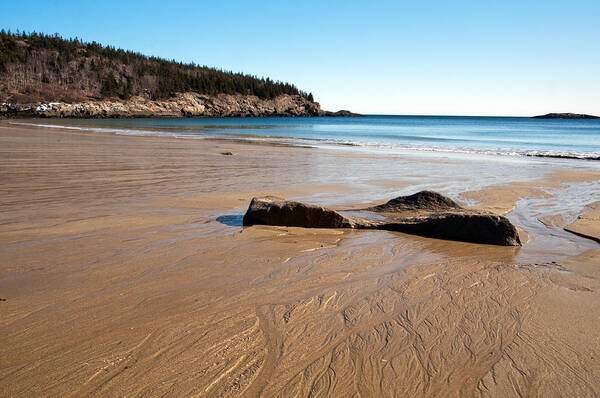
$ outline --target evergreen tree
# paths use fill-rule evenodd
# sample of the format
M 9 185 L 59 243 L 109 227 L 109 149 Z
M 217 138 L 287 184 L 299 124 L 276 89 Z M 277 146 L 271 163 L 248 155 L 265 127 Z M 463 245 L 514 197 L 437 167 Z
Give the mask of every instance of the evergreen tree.
M 198 65 L 194 63 L 186 64 L 154 57 L 150 57 L 137 53 L 102 45 L 96 42 L 86 43 L 77 38 L 64 39 L 57 34 L 47 35 L 40 33 L 12 33 L 3 29 L 0 32 L 0 79 L 8 85 L 14 82 L 13 86 L 38 86 L 42 84 L 58 84 L 60 89 L 73 91 L 85 89 L 95 95 L 110 97 L 118 96 L 122 98 L 149 93 L 156 99 L 166 98 L 177 92 L 193 91 L 201 94 L 214 95 L 221 93 L 255 95 L 261 98 L 273 98 L 283 94 L 298 95 L 313 101 L 312 95 L 300 90 L 294 85 L 265 78 Z M 8 76 L 8 65 L 18 72 L 18 76 Z
M 110 97 L 116 96 L 118 93 L 118 85 L 115 78 L 113 73 L 111 72 L 110 72 L 103 81 L 103 84 L 101 89 L 101 93 L 103 96 Z

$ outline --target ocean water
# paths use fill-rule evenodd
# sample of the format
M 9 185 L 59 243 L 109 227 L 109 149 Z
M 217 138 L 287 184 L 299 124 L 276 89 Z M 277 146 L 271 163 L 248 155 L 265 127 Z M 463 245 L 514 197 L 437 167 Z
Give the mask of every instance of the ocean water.
M 319 146 L 353 146 L 366 148 L 405 151 L 426 151 L 521 156 L 560 157 L 600 160 L 600 119 L 536 119 L 521 117 L 416 116 L 397 116 L 374 115 L 354 118 L 331 117 L 327 118 L 218 118 L 145 119 L 60 120 L 44 121 L 37 120 L 29 123 L 48 125 L 60 125 L 72 128 L 110 132 L 118 134 L 153 135 L 165 135 L 186 138 L 219 137 L 240 138 L 259 140 L 265 139 Z

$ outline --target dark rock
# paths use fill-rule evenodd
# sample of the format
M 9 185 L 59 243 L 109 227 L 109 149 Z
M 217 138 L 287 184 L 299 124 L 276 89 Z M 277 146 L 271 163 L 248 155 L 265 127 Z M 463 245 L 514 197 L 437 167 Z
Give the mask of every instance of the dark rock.
M 433 191 L 422 191 L 408 196 L 400 197 L 393 199 L 384 204 L 370 208 L 370 210 L 380 212 L 389 211 L 393 211 L 397 212 L 402 211 L 413 211 L 417 210 L 438 211 L 444 211 L 456 209 L 461 209 L 461 206 L 449 198 Z
M 436 238 L 508 246 L 520 246 L 521 244 L 516 227 L 505 217 L 486 212 L 463 208 L 452 200 L 435 192 L 423 191 L 413 195 L 395 198 L 384 204 L 362 210 L 338 212 L 327 208 L 314 206 L 273 197 L 254 198 L 251 203 L 243 219 L 243 225 L 248 226 L 258 224 L 318 228 L 345 228 L 390 230 Z
M 338 110 L 340 111 L 333 112 L 329 111 L 325 111 L 324 116 L 339 117 L 362 117 L 363 115 L 346 110 Z
M 230 156 L 234 155 L 233 154 L 232 152 L 221 152 L 221 155 Z
M 437 238 L 499 245 L 514 246 L 520 245 L 520 240 L 516 229 L 507 218 L 490 213 L 464 208 L 449 198 L 436 192 L 428 191 L 422 191 L 412 195 L 395 198 L 384 204 L 366 209 L 384 216 L 385 220 L 379 225 L 379 229 L 389 230 L 420 235 Z
M 460 213 L 433 214 L 409 219 L 401 219 L 381 224 L 379 229 L 408 233 L 442 239 L 508 246 L 520 246 L 521 242 L 515 227 L 509 220 L 504 217 L 488 213 L 465 211 Z
M 270 196 L 253 199 L 243 219 L 243 226 L 249 226 L 257 224 L 300 227 L 315 228 L 354 228 L 355 226 L 351 218 L 346 217 L 335 211 L 322 207 L 314 206 Z
M 596 119 L 600 118 L 599 116 L 590 115 L 586 114 L 564 113 L 550 113 L 543 115 L 533 116 L 533 118 L 554 119 Z

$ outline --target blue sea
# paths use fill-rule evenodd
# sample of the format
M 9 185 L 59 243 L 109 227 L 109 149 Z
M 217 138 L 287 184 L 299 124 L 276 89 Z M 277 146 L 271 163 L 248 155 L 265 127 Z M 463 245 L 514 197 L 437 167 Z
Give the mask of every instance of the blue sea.
M 519 156 L 561 157 L 600 160 L 600 119 L 537 119 L 522 117 L 415 116 L 370 115 L 362 117 L 284 118 L 228 118 L 136 119 L 62 120 L 30 122 L 39 125 L 60 125 L 70 128 L 92 130 L 122 134 L 174 136 L 184 138 L 200 138 L 204 137 L 239 138 L 258 140 L 271 140 L 318 146 L 352 146 L 393 151 L 426 151 Z

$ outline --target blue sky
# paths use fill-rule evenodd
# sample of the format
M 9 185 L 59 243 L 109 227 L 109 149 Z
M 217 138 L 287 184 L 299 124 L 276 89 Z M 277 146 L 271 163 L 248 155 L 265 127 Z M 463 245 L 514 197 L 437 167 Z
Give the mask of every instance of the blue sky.
M 600 1 L 377 1 L 282 1 L 278 2 L 222 1 L 46 1 L 2 2 L 0 26 L 6 29 L 58 33 L 66 37 L 74 36 L 144 53 L 264 76 L 293 83 L 303 90 L 310 91 L 326 110 L 346 109 L 366 113 L 402 114 L 524 115 L 564 111 L 600 114 Z

